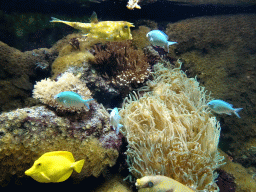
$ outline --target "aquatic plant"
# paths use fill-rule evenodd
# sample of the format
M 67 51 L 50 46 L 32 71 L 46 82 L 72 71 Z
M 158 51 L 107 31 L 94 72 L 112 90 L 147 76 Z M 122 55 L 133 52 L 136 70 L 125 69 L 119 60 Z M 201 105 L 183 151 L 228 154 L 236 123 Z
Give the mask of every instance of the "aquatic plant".
M 220 132 L 220 125 L 216 118 L 212 116 L 209 110 L 205 108 L 207 102 L 210 98 L 206 93 L 203 87 L 200 87 L 196 79 L 189 78 L 178 68 L 172 68 L 169 64 L 167 68 L 162 64 L 158 64 L 154 66 L 155 72 L 153 73 L 154 79 L 143 91 L 149 91 L 140 97 L 136 94 L 126 98 L 123 107 L 120 112 L 122 119 L 121 123 L 124 125 L 123 131 L 128 141 L 127 160 L 130 172 L 137 178 L 149 175 L 164 175 L 176 180 L 186 185 L 195 190 L 205 190 L 210 191 L 219 190 L 214 180 L 218 177 L 215 171 L 222 163 L 223 157 L 219 155 L 218 147 Z

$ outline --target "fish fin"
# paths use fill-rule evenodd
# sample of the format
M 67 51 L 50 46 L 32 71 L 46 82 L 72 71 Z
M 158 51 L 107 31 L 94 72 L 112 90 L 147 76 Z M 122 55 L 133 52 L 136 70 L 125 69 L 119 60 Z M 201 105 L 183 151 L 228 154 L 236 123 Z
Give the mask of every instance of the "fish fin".
M 92 101 L 93 100 L 95 99 L 89 99 L 87 100 L 83 100 L 83 102 L 86 106 L 89 110 L 90 108 L 88 102 Z
M 163 32 L 164 31 L 158 30 L 157 29 L 158 32 L 165 36 L 166 40 L 168 40 L 168 35 Z
M 84 164 L 85 160 L 83 159 L 81 160 L 80 160 L 76 162 L 73 163 L 72 166 L 77 173 L 80 173 Z
M 71 175 L 73 171 L 71 168 L 69 171 L 57 180 L 57 182 L 62 182 L 68 179 Z
M 50 18 L 53 19 L 49 21 L 52 22 L 62 22 L 64 21 L 57 18 L 53 17 Z
M 235 108 L 234 110 L 234 114 L 239 118 L 241 118 L 238 113 L 238 112 L 242 110 L 244 108 Z
M 170 46 L 174 44 L 177 44 L 177 42 L 174 42 L 168 41 L 168 46 Z
M 93 23 L 98 23 L 97 15 L 96 12 L 93 11 L 93 12 L 90 18 L 90 22 Z
M 124 127 L 123 126 L 122 124 L 118 124 L 117 128 L 116 129 L 116 133 L 118 136 L 120 128 Z
M 142 8 L 137 4 L 136 6 L 135 4 L 135 8 L 140 9 Z
M 52 180 L 48 177 L 42 172 L 40 172 L 43 177 L 49 181 L 50 181 Z
M 62 156 L 66 158 L 72 162 L 72 163 L 75 162 L 74 158 L 71 152 L 67 151 L 51 151 L 53 152 L 48 152 L 42 155 L 42 157 L 49 156 Z

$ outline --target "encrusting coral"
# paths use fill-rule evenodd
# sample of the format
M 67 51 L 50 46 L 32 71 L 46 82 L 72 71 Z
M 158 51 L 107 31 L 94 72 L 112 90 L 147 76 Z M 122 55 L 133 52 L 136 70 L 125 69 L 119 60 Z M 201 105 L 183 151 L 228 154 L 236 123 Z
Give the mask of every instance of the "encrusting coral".
M 11 47 L 4 43 L 0 42 L 0 66 L 1 70 L 0 81 L 0 110 L 4 111 L 13 109 L 19 107 L 24 107 L 24 105 L 28 106 L 27 98 L 33 88 L 32 82 L 36 80 L 45 75 L 50 73 L 50 66 L 57 55 L 57 52 L 53 49 L 49 49 L 45 48 L 37 49 L 30 51 L 22 52 L 15 48 Z
M 196 79 L 189 78 L 178 68 L 164 67 L 162 63 L 155 65 L 154 80 L 145 87 L 142 91 L 149 91 L 140 97 L 136 94 L 126 99 L 120 114 L 122 118 L 121 122 L 124 126 L 123 131 L 128 141 L 127 160 L 130 172 L 137 178 L 149 175 L 164 175 L 174 179 L 186 185 L 194 190 L 204 190 L 211 191 L 218 190 L 215 180 L 218 175 L 214 172 L 222 163 L 223 157 L 219 155 L 217 148 L 218 147 L 220 132 L 220 125 L 216 118 L 212 116 L 209 110 L 204 107 L 210 98 L 206 94 L 204 88 L 200 87 Z
M 59 55 L 54 62 L 53 61 L 52 68 L 53 78 L 69 69 L 71 67 L 82 67 L 86 65 L 89 61 L 89 63 L 94 62 L 94 57 L 88 50 L 90 46 L 97 42 L 97 41 L 94 40 L 90 38 L 86 38 L 84 37 L 80 34 L 71 34 L 56 43 L 53 47 L 57 50 L 59 51 Z
M 66 107 L 63 105 L 58 104 L 58 103 L 54 98 L 54 96 L 62 92 L 66 91 L 70 91 L 75 92 L 85 98 L 83 99 L 88 99 L 91 95 L 91 91 L 87 88 L 85 83 L 81 81 L 78 77 L 73 75 L 72 73 L 66 72 L 61 75 L 61 76 L 57 78 L 57 81 L 52 80 L 49 78 L 36 83 L 34 87 L 33 93 L 33 97 L 38 99 L 45 104 L 46 104 L 52 107 L 55 107 L 60 110 L 67 111 L 86 111 L 88 110 L 86 106 L 80 108 L 72 107 Z
M 0 185 L 6 183 L 6 178 L 10 175 L 24 176 L 24 171 L 30 167 L 36 159 L 46 152 L 55 151 L 70 151 L 76 159 L 84 159 L 85 163 L 80 174 L 73 173 L 71 177 L 75 178 L 76 181 L 91 176 L 98 177 L 105 168 L 113 166 L 116 162 L 122 141 L 121 134 L 116 135 L 115 131 L 110 129 L 109 120 L 109 115 L 103 106 L 95 102 L 91 104 L 91 108 L 89 112 L 64 116 L 60 117 L 54 112 L 49 109 L 45 106 L 37 106 L 29 108 L 18 109 L 10 112 L 0 114 L 0 169 L 1 173 L 0 178 Z

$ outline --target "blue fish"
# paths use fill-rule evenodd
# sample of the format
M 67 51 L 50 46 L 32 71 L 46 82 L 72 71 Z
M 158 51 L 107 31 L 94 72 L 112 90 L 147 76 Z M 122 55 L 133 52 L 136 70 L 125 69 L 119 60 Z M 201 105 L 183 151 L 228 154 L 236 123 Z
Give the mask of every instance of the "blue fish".
M 70 91 L 64 91 L 66 92 L 62 92 L 54 96 L 54 98 L 59 104 L 64 106 L 67 107 L 71 107 L 80 108 L 84 106 L 85 105 L 89 110 L 90 108 L 88 102 L 93 100 L 95 99 L 90 99 L 86 100 L 82 99 L 82 97 L 78 94 L 74 92 Z
M 122 127 L 124 126 L 121 124 L 119 124 L 119 123 L 121 119 L 121 115 L 120 117 L 117 107 L 116 107 L 111 111 L 110 116 L 110 124 L 116 132 L 116 134 L 119 134 L 119 129 Z
M 174 42 L 168 41 L 168 36 L 163 32 L 159 30 L 153 30 L 149 32 L 148 32 L 146 36 L 147 38 L 148 36 L 149 40 L 153 46 L 159 46 L 165 48 L 167 48 L 168 49 L 168 53 L 169 53 L 169 46 L 175 44 L 177 44 L 177 42 Z
M 244 108 L 233 108 L 233 105 L 221 100 L 213 100 L 207 103 L 208 107 L 216 113 L 218 114 L 222 114 L 224 113 L 230 115 L 233 113 L 239 118 L 240 118 L 239 114 L 237 113 L 243 109 Z

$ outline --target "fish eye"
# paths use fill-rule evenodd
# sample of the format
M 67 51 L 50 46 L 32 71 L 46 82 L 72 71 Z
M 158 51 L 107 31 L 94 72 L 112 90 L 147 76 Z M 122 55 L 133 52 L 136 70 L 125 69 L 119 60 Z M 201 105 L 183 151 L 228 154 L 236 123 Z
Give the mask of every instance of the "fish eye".
M 126 25 L 123 27 L 126 29 L 129 27 Z
M 153 182 L 148 182 L 148 186 L 149 188 L 153 187 Z
M 38 163 L 37 166 L 41 166 L 41 163 Z

